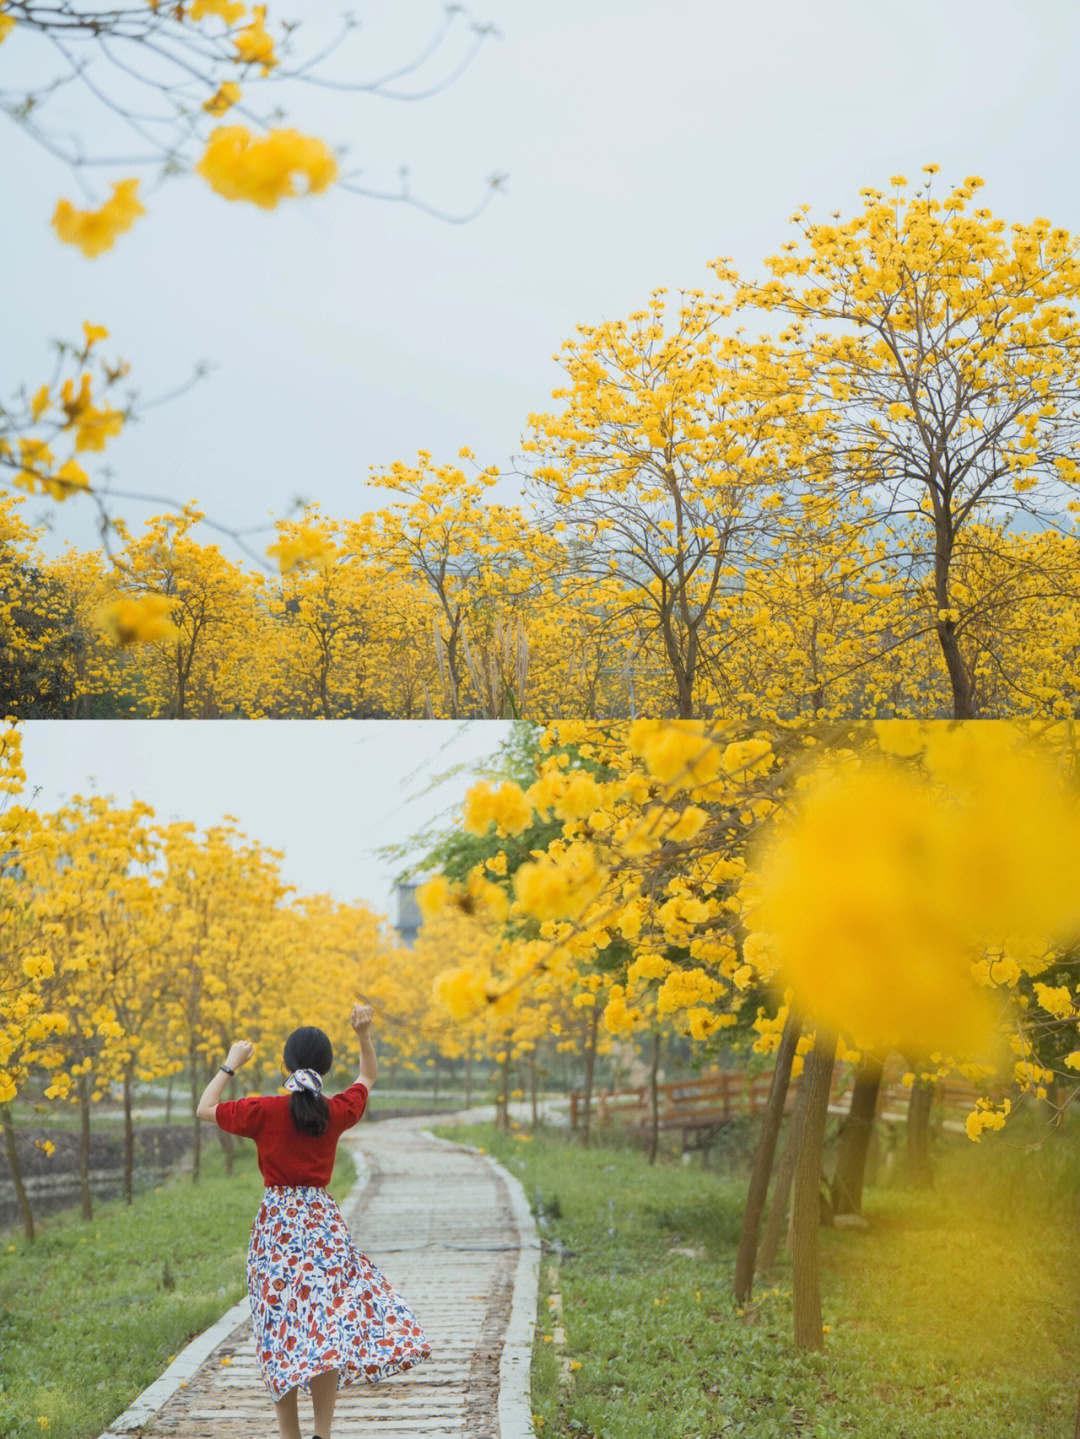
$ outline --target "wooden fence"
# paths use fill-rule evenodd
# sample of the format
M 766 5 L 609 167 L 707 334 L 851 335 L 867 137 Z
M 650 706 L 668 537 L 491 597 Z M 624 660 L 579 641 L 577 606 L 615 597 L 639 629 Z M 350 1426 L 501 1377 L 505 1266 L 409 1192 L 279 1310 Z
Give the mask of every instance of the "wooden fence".
M 658 1085 L 658 1123 L 662 1130 L 681 1130 L 683 1149 L 697 1147 L 707 1142 L 718 1129 L 738 1119 L 761 1114 L 765 1108 L 772 1081 L 771 1070 L 751 1076 L 744 1071 L 714 1071 L 689 1079 Z M 594 1093 L 591 1122 L 603 1128 L 615 1122 L 632 1129 L 647 1129 L 652 1120 L 649 1085 Z M 965 1083 L 951 1080 L 937 1082 L 934 1097 L 935 1106 L 954 1115 L 968 1113 L 983 1092 Z M 912 1089 L 900 1083 L 882 1084 L 878 1097 L 878 1116 L 891 1122 L 905 1118 Z M 838 1071 L 834 1078 L 829 1107 L 830 1114 L 846 1114 L 850 1103 L 851 1076 Z M 575 1090 L 570 1096 L 570 1127 L 577 1130 L 583 1113 L 584 1094 Z M 799 1082 L 796 1078 L 788 1088 L 784 1113 L 790 1114 Z M 952 1120 L 947 1127 L 962 1129 L 962 1121 Z

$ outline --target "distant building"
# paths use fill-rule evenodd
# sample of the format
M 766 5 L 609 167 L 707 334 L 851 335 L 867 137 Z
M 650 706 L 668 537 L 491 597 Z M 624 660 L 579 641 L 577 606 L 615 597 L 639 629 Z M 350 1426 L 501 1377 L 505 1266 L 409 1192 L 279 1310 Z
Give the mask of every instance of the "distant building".
M 395 886 L 397 905 L 397 915 L 396 928 L 402 943 L 412 949 L 423 921 L 415 896 L 420 884 L 411 882 L 404 883 L 400 882 Z

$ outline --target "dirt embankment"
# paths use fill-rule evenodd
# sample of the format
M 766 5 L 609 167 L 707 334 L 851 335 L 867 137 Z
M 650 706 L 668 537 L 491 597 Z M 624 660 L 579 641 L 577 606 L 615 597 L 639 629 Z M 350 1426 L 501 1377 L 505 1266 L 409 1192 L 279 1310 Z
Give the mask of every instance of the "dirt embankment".
M 79 1194 L 79 1134 L 71 1131 L 29 1126 L 16 1130 L 16 1149 L 20 1171 L 35 1215 L 48 1214 L 73 1203 Z M 161 1182 L 183 1161 L 193 1141 L 190 1127 L 182 1125 L 139 1125 L 135 1129 L 134 1180 L 137 1188 Z M 94 1197 L 107 1198 L 123 1192 L 123 1135 L 117 1130 L 99 1133 L 91 1132 L 89 1158 L 90 1187 Z M 6 1153 L 0 1147 L 0 1228 L 15 1225 L 19 1220 L 14 1185 Z M 49 1155 L 36 1142 L 50 1142 L 56 1149 Z

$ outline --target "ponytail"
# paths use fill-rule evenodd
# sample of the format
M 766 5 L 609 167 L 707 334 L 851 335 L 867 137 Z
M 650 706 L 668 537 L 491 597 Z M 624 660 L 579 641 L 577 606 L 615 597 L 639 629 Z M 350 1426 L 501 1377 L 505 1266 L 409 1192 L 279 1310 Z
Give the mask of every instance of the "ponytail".
M 299 1131 L 317 1137 L 322 1135 L 328 1126 L 330 1114 L 327 1099 L 321 1094 L 316 1095 L 310 1090 L 302 1089 L 292 1093 L 290 1100 L 290 1111 L 294 1124 Z
M 332 1064 L 333 1054 L 330 1040 L 324 1032 L 313 1026 L 305 1026 L 294 1031 L 287 1039 L 284 1050 L 285 1065 L 291 1073 L 303 1069 L 311 1070 L 321 1076 L 328 1072 Z M 330 1114 L 328 1102 L 324 1096 L 308 1088 L 297 1088 L 291 1093 L 290 1112 L 295 1128 L 300 1132 L 318 1137 L 324 1133 L 329 1123 Z

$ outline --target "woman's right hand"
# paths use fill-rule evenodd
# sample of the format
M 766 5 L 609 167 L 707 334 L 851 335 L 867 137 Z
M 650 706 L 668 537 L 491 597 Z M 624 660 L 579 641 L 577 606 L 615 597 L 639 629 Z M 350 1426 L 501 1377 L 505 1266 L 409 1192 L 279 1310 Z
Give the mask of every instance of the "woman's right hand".
M 365 1005 L 358 1002 L 354 1004 L 350 1019 L 351 1027 L 357 1035 L 364 1035 L 370 1028 L 374 1014 L 373 1008 L 369 1005 Z

